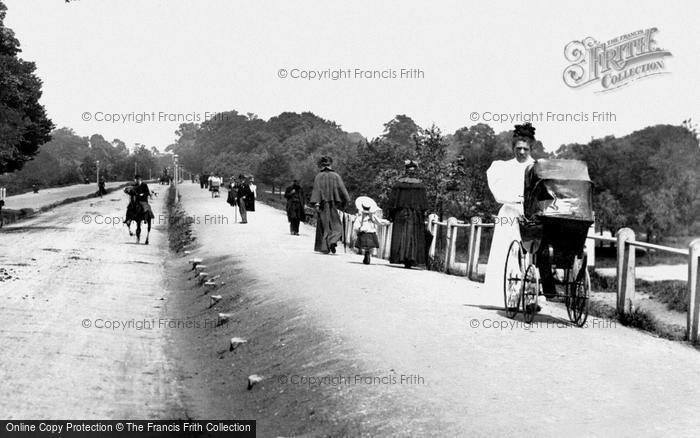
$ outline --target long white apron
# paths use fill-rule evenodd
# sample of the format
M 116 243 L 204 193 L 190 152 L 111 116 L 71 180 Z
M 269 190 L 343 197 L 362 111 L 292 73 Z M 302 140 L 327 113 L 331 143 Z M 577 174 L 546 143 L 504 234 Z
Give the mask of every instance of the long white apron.
M 489 187 L 497 202 L 503 204 L 498 213 L 495 226 L 486 273 L 485 282 L 486 290 L 498 297 L 502 297 L 506 256 L 510 245 L 513 240 L 520 240 L 520 232 L 517 218 L 523 214 L 524 173 L 528 165 L 534 162 L 531 158 L 524 163 L 520 163 L 514 158 L 507 161 L 494 161 L 488 170 L 487 175 Z

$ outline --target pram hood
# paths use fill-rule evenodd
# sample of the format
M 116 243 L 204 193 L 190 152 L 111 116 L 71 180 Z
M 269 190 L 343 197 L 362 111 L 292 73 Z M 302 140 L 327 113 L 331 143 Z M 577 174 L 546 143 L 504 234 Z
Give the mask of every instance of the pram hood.
M 552 159 L 550 160 L 538 160 L 526 169 L 524 185 L 524 211 L 526 219 L 533 220 L 543 217 L 554 218 L 562 218 L 592 222 L 594 219 L 592 207 L 592 183 L 589 176 L 587 166 L 584 162 L 576 160 L 566 160 Z

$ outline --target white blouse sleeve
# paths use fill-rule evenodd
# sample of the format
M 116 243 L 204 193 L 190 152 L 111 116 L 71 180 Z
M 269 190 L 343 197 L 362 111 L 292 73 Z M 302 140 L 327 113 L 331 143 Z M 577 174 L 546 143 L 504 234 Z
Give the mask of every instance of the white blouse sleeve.
M 496 201 L 501 204 L 522 202 L 522 197 L 523 178 L 522 173 L 510 168 L 505 161 L 494 161 L 487 171 L 487 178 L 489 187 Z

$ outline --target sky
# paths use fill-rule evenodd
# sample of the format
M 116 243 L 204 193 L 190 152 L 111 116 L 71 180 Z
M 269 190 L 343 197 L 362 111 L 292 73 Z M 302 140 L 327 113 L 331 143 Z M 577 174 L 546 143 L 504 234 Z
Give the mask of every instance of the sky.
M 399 114 L 406 114 L 424 128 L 435 124 L 444 134 L 485 121 L 497 132 L 512 129 L 514 124 L 531 119 L 546 150 L 556 150 L 560 145 L 608 135 L 622 136 L 654 124 L 678 124 L 690 117 L 700 123 L 700 25 L 700 2 L 620 1 L 374 1 L 98 0 L 4 0 L 8 8 L 5 25 L 13 29 L 22 46 L 21 58 L 35 62 L 43 85 L 42 103 L 57 127 L 69 126 L 80 135 L 102 134 L 108 141 L 118 137 L 129 145 L 140 143 L 163 149 L 174 140 L 179 121 L 202 121 L 220 111 L 234 110 L 267 119 L 286 111 L 309 111 L 340 124 L 344 130 L 371 138 L 382 134 L 384 124 Z M 600 80 L 575 89 L 564 84 L 564 70 L 573 63 L 564 56 L 567 44 L 590 37 L 600 43 L 654 27 L 654 47 L 671 53 L 655 59 L 658 74 L 627 82 L 626 86 L 604 91 Z M 334 81 L 331 75 L 345 75 Z

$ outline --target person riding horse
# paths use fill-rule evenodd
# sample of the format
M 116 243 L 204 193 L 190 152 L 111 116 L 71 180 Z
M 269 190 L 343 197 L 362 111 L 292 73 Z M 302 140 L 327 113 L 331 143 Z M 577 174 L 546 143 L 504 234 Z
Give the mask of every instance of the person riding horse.
M 130 222 L 134 220 L 137 224 L 136 236 L 137 234 L 137 243 L 140 239 L 141 222 L 147 222 L 148 230 L 150 234 L 151 220 L 155 217 L 148 201 L 151 196 L 151 192 L 146 183 L 142 181 L 140 175 L 135 175 L 135 182 L 133 186 L 129 186 L 124 189 L 125 193 L 130 194 L 130 201 L 127 208 L 125 223 L 129 229 L 130 236 L 134 234 L 130 230 Z M 148 244 L 148 234 L 145 243 Z

